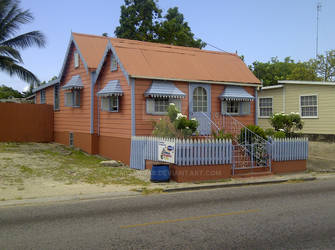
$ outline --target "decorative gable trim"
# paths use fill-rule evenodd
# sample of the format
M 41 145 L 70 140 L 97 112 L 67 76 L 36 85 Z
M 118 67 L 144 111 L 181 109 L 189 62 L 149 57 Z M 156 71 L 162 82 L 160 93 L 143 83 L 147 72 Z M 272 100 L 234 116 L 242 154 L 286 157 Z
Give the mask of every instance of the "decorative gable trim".
M 83 56 L 81 52 L 80 51 L 79 47 L 74 39 L 73 35 L 71 34 L 70 40 L 68 45 L 66 53 L 61 70 L 58 77 L 60 81 L 62 79 L 67 63 L 68 60 L 71 47 L 71 46 L 73 43 L 75 47 L 77 52 L 78 52 L 79 56 L 82 61 L 84 66 L 87 73 L 89 73 L 88 67 L 86 61 L 85 61 Z

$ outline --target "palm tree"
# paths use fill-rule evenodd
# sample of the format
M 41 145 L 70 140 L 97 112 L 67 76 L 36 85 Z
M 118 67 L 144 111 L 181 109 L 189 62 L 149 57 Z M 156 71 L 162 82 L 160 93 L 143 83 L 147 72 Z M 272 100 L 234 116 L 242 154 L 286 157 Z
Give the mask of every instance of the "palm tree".
M 22 66 L 23 61 L 20 54 L 19 50 L 34 46 L 43 47 L 45 46 L 46 42 L 45 36 L 39 31 L 33 31 L 17 35 L 18 32 L 21 25 L 29 23 L 33 20 L 32 13 L 28 10 L 23 10 L 19 7 L 20 1 L 16 0 L 0 0 L 0 70 L 7 72 L 10 76 L 15 75 L 21 79 L 31 84 L 38 84 L 39 82 L 38 78 L 31 72 Z

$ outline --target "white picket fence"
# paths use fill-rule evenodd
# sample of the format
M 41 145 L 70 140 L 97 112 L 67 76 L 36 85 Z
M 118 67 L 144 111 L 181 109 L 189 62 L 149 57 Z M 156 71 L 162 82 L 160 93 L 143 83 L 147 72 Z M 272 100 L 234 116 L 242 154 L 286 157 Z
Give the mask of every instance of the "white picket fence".
M 308 138 L 286 138 L 282 139 L 272 139 L 271 144 L 271 157 L 273 161 L 279 161 L 300 160 L 306 160 L 308 157 Z
M 202 165 L 225 164 L 232 164 L 232 140 L 199 139 L 177 139 L 143 136 L 133 136 L 131 144 L 131 152 L 130 167 L 136 169 L 145 169 L 145 160 L 158 161 L 158 145 L 160 141 L 167 141 L 174 142 L 176 146 L 175 153 L 175 164 L 184 166 L 191 165 Z
M 167 141 L 174 142 L 176 146 L 175 153 L 175 164 L 183 166 L 196 165 L 230 164 L 233 164 L 233 151 L 234 147 L 231 140 L 203 139 L 189 139 L 185 140 L 181 139 L 162 138 L 149 136 L 133 136 L 131 140 L 131 152 L 130 167 L 134 169 L 145 169 L 145 160 L 158 161 L 158 145 L 160 141 Z M 308 158 L 308 138 L 286 138 L 284 139 L 271 139 L 269 145 L 268 150 L 269 158 L 274 161 L 304 160 Z M 234 164 L 238 164 L 235 161 Z

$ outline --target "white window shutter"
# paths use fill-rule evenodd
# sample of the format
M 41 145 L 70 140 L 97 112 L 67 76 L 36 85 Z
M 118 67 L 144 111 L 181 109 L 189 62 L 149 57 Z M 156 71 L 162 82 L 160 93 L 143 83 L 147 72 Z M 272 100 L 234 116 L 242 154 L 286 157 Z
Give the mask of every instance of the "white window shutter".
M 80 92 L 79 90 L 76 90 L 73 92 L 74 96 L 74 101 L 73 105 L 74 104 L 73 106 L 78 107 L 80 107 Z
M 155 113 L 154 112 L 154 99 L 151 98 L 147 98 L 146 101 L 146 113 L 151 114 Z
M 222 114 L 226 114 L 227 112 L 227 102 L 225 101 L 221 101 L 221 112 Z
M 181 99 L 170 99 L 169 103 L 174 103 L 178 111 L 182 112 L 182 110 L 181 103 L 182 103 Z
M 102 97 L 101 100 L 101 110 L 105 111 L 109 111 L 109 97 Z
M 75 68 L 79 67 L 79 54 L 76 50 L 76 52 L 74 52 L 74 66 Z
M 240 115 L 249 115 L 250 113 L 250 102 L 241 102 L 240 109 Z

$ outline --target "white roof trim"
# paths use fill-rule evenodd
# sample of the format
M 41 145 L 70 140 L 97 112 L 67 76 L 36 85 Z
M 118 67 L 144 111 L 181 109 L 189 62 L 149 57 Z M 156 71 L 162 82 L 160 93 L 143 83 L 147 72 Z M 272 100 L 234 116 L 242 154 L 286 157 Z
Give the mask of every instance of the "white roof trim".
M 262 87 L 261 90 L 275 89 L 279 88 L 283 88 L 285 86 L 283 85 L 272 85 L 274 86 L 270 86 Z
M 288 80 L 281 80 L 279 81 L 278 82 L 278 83 L 287 84 L 295 84 L 312 85 L 322 85 L 331 86 L 335 86 L 335 82 L 316 81 L 304 81 Z

